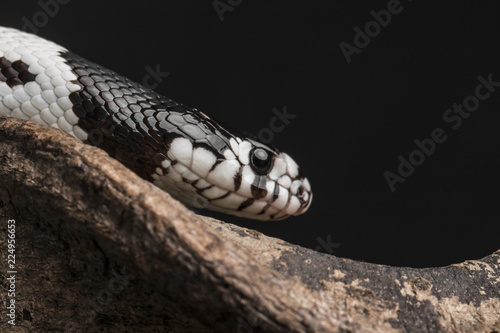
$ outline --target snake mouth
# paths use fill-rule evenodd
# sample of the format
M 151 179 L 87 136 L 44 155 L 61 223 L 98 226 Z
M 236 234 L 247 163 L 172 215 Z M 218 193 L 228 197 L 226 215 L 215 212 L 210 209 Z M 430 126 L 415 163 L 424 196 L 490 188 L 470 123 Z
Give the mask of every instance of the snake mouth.
M 275 192 L 270 192 L 265 198 L 257 199 L 241 195 L 241 193 L 229 193 L 219 198 L 209 199 L 205 198 L 206 193 L 192 193 L 186 197 L 182 197 L 186 192 L 179 193 L 176 197 L 185 203 L 192 207 L 200 209 L 207 209 L 250 219 L 265 221 L 277 221 L 305 213 L 310 206 L 312 199 L 312 194 L 308 180 L 304 178 L 303 180 L 296 180 L 290 188 L 285 188 L 277 182 L 269 181 L 270 185 L 274 183 Z M 214 189 L 217 186 L 212 185 Z
M 288 217 L 299 215 L 307 211 L 312 201 L 312 194 L 309 183 L 307 179 L 296 180 L 288 187 L 283 186 L 279 181 L 268 180 L 268 184 L 269 190 L 266 196 L 258 199 L 251 196 L 246 196 L 239 192 L 230 192 L 220 188 L 216 185 L 212 184 L 205 190 L 196 189 L 196 183 L 190 183 L 179 182 L 172 184 L 166 184 L 171 181 L 171 177 L 160 177 L 165 181 L 154 182 L 161 187 L 168 185 L 172 188 L 180 185 L 178 191 L 170 191 L 170 194 L 175 198 L 196 209 L 208 209 L 238 216 L 245 218 L 267 221 L 275 221 L 282 220 Z M 174 176 L 172 171 L 169 176 Z M 157 176 L 153 178 L 161 179 Z
M 312 201 L 312 193 L 310 184 L 307 178 L 301 176 L 293 180 L 290 184 L 286 184 L 278 179 L 274 180 L 268 179 L 268 187 L 274 188 L 274 191 L 269 191 L 267 195 L 261 199 L 247 198 L 244 202 L 244 209 L 236 211 L 230 212 L 226 210 L 224 212 L 243 217 L 265 221 L 276 221 L 285 219 L 291 216 L 295 216 L 300 215 L 306 212 L 310 206 Z M 219 209 L 211 207 L 215 210 Z
M 302 214 L 306 212 L 309 208 L 311 204 L 312 200 L 312 193 L 311 189 L 310 184 L 307 178 L 301 178 L 303 179 L 294 181 L 288 190 L 289 198 L 287 203 L 285 207 L 281 209 L 277 214 L 271 215 L 269 216 L 269 220 L 281 220 L 286 218 L 290 216 L 297 216 Z

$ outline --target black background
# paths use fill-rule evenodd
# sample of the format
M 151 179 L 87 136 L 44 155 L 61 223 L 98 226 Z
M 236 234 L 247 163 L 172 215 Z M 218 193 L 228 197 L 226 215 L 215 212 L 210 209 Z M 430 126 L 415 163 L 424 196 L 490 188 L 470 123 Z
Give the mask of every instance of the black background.
M 369 12 L 387 8 L 388 1 L 240 1 L 220 1 L 237 4 L 220 19 L 211 1 L 74 1 L 59 6 L 58 13 L 43 23 L 41 3 L 54 2 L 45 0 L 38 3 L 11 2 L 2 8 L 0 25 L 21 28 L 25 19 L 38 25 L 37 34 L 136 81 L 142 82 L 149 67 L 171 73 L 155 90 L 175 100 L 197 108 L 217 119 L 254 134 L 269 125 L 274 107 L 298 115 L 282 132 L 276 133 L 272 144 L 292 155 L 308 176 L 314 192 L 313 204 L 306 214 L 279 222 L 258 222 L 219 215 L 225 220 L 307 247 L 349 258 L 378 263 L 418 267 L 444 265 L 484 256 L 499 248 L 500 133 L 500 89 L 480 104 L 479 108 L 454 131 L 443 120 L 444 111 L 474 93 L 478 76 L 492 74 L 494 81 L 500 81 L 500 35 L 497 5 L 492 1 L 432 2 L 401 0 L 402 12 L 393 16 L 391 22 L 348 64 L 339 47 L 340 42 L 353 43 L 355 25 L 362 28 L 373 19 Z M 414 140 L 428 138 L 432 130 L 442 127 L 449 138 L 403 183 L 397 184 L 395 193 L 391 192 L 383 176 L 384 171 L 397 172 L 398 155 L 408 156 L 415 148 Z M 320 246 L 327 241 L 341 245 L 330 248 Z

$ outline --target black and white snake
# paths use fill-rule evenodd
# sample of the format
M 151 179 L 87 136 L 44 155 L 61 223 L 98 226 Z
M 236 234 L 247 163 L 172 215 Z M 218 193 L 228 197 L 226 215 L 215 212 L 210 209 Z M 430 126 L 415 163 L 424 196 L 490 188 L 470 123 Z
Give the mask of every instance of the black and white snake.
M 200 111 L 175 102 L 92 62 L 86 60 L 58 45 L 34 35 L 9 28 L 0 27 L 0 115 L 25 119 L 63 130 L 82 142 L 98 146 L 142 177 L 152 182 L 189 206 L 198 206 L 243 217 L 262 220 L 278 220 L 305 212 L 311 203 L 312 195 L 310 185 L 295 162 L 286 154 L 245 136 L 238 136 L 227 131 Z

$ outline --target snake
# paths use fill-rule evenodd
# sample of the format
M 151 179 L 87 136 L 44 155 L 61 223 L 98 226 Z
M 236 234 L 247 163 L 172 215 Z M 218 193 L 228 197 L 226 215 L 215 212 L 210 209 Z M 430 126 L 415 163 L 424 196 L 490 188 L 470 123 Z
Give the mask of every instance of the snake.
M 263 143 L 251 135 L 238 133 L 228 130 L 199 110 L 174 101 L 157 93 L 153 90 L 73 53 L 61 46 L 36 35 L 8 27 L 0 27 L 0 116 L 11 117 L 27 120 L 64 131 L 81 143 L 93 145 L 101 149 L 141 177 L 149 181 L 189 207 L 201 208 L 251 219 L 266 221 L 280 220 L 303 213 L 308 210 L 312 200 L 311 186 L 298 165 L 289 155 L 268 144 Z

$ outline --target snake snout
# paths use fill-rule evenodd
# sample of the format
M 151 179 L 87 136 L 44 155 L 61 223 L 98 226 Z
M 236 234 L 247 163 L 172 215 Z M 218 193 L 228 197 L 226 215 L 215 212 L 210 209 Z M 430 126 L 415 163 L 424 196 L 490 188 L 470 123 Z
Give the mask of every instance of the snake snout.
M 310 184 L 295 161 L 290 156 L 285 153 L 281 153 L 276 157 L 273 169 L 270 174 L 270 177 L 276 179 L 276 186 L 280 189 L 278 198 L 276 200 L 273 196 L 271 205 L 275 207 L 280 212 L 270 216 L 270 219 L 283 219 L 289 216 L 299 215 L 307 211 L 312 201 L 312 193 Z

